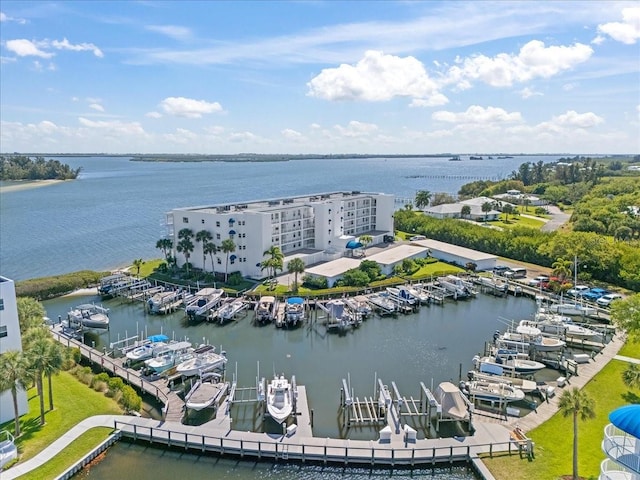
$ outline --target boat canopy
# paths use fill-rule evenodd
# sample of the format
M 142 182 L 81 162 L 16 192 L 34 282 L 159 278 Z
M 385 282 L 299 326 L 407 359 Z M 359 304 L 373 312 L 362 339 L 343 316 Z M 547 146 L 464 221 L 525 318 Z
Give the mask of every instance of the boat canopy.
M 298 297 L 292 297 L 287 300 L 288 305 L 289 304 L 303 304 L 304 302 L 304 300 L 302 298 Z
M 609 419 L 613 425 L 628 434 L 636 438 L 640 438 L 640 405 L 629 405 L 622 407 L 615 410 L 609 414 Z
M 362 243 L 355 240 L 351 240 L 346 244 L 346 248 L 351 249 L 361 248 L 363 245 Z
M 148 340 L 151 342 L 165 342 L 169 340 L 169 339 L 166 335 L 160 334 L 156 335 L 153 335 L 148 337 Z

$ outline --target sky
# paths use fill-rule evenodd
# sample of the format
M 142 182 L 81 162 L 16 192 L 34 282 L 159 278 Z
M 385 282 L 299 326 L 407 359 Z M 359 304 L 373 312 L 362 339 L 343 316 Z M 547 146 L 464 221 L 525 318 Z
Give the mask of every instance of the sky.
M 0 153 L 194 153 L 217 154 L 255 153 L 372 154 L 506 153 L 640 154 L 640 3 L 608 1 L 323 1 L 53 1 L 1 0 L 0 13 Z

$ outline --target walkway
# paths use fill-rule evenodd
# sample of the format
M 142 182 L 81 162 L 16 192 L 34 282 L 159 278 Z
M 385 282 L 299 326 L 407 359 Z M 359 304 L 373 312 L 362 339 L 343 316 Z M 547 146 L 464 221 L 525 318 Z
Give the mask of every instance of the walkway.
M 541 231 L 548 232 L 557 230 L 564 224 L 569 221 L 570 215 L 563 212 L 556 206 L 552 205 L 549 205 L 545 207 L 551 216 L 551 219 L 547 222 L 541 227 Z

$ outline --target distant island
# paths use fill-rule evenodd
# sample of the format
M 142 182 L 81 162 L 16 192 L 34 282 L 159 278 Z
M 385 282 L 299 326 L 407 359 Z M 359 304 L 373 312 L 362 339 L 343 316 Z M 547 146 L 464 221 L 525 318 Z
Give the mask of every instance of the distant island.
M 362 158 L 448 158 L 452 154 L 394 154 L 390 155 L 374 154 L 150 154 L 146 155 L 136 155 L 131 157 L 131 161 L 158 162 L 282 162 L 300 160 L 345 159 Z
M 65 180 L 76 179 L 83 167 L 72 169 L 69 165 L 64 164 L 57 160 L 46 160 L 42 157 L 37 157 L 33 159 L 27 156 L 19 155 L 11 156 L 0 156 L 0 181 L 18 181 L 25 180 L 29 181 L 42 180 Z

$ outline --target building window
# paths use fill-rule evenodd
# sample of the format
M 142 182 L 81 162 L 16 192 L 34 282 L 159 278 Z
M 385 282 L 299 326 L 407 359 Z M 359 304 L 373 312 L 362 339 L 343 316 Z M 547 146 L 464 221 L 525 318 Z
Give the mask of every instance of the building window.
M 0 327 L 0 338 L 8 337 L 7 326 L 3 325 L 1 326 Z
M 201 219 L 201 223 L 204 224 L 205 224 L 205 220 L 203 219 Z
M 4 309 L 4 299 L 1 299 L 0 297 L 0 311 L 3 311 Z
M 219 240 L 221 239 L 221 236 L 218 232 L 216 235 L 216 239 Z
M 221 264 L 222 262 L 220 258 L 217 258 L 217 264 Z
M 183 217 L 182 221 L 186 224 L 190 222 L 189 221 L 188 217 Z
M 216 221 L 216 227 L 220 227 L 220 221 Z

